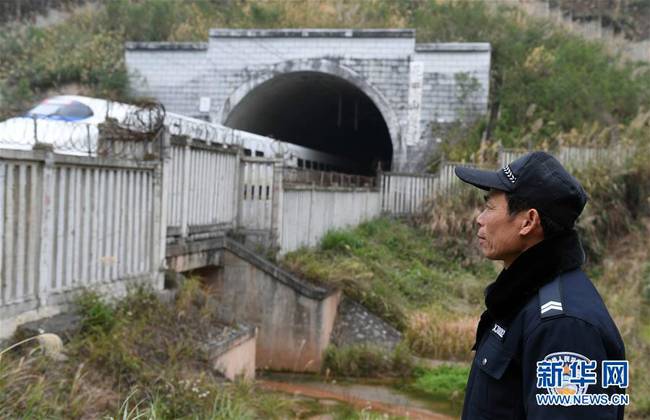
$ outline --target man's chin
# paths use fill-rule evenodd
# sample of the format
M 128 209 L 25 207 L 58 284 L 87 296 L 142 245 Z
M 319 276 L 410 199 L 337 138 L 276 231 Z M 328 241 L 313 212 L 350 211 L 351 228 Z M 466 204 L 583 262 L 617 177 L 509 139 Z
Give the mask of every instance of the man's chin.
M 480 251 L 483 256 L 484 257 L 490 259 L 490 253 L 479 243 L 478 247 Z
M 484 249 L 481 249 L 481 252 L 483 256 L 487 259 L 494 261 L 503 260 L 498 256 L 485 251 Z

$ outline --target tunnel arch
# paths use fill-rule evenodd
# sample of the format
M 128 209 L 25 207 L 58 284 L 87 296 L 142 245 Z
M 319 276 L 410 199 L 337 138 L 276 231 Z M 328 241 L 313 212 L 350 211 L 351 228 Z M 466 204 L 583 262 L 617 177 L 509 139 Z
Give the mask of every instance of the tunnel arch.
M 363 173 L 372 173 L 378 161 L 382 162 L 382 169 L 389 169 L 399 143 L 399 127 L 395 113 L 383 94 L 352 70 L 331 60 L 315 59 L 311 60 L 288 61 L 274 65 L 250 78 L 231 93 L 214 119 L 227 126 L 272 137 L 355 159 L 364 168 Z M 293 122 L 282 125 L 281 119 L 290 119 L 286 111 L 293 105 L 297 117 Z M 337 112 L 335 127 L 331 125 L 332 112 Z M 329 118 L 320 118 L 323 113 Z M 268 115 L 275 112 L 274 117 Z

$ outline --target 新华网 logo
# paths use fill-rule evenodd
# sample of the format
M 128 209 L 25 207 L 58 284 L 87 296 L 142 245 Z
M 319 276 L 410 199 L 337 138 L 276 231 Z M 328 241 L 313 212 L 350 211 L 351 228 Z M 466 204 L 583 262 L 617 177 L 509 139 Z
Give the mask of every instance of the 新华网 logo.
M 601 365 L 601 386 L 603 390 L 612 387 L 619 387 L 621 393 L 608 393 L 592 394 L 588 393 L 589 386 L 598 384 L 597 362 L 578 353 L 570 352 L 557 352 L 546 355 L 543 360 L 537 362 L 537 389 L 547 389 L 547 393 L 537 394 L 537 404 L 542 405 L 629 405 L 629 395 L 626 395 L 624 390 L 629 384 L 629 365 L 627 360 L 602 360 Z

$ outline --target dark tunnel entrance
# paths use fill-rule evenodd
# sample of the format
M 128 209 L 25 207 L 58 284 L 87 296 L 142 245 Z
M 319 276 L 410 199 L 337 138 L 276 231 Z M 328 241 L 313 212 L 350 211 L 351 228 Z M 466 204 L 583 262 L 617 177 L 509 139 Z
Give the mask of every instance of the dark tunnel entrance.
M 375 174 L 379 162 L 383 170 L 389 170 L 392 160 L 393 151 L 390 133 L 380 111 L 370 98 L 360 89 L 344 79 L 324 73 L 304 71 L 279 75 L 259 85 L 246 95 L 235 107 L 224 122 L 226 126 L 296 144 L 346 158 L 355 162 L 358 166 L 356 173 L 365 174 Z

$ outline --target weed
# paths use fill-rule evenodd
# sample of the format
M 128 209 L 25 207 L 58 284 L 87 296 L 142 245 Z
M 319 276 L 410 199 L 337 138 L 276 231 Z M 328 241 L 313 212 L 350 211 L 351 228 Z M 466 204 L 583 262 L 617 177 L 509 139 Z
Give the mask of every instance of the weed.
M 409 377 L 412 373 L 414 366 L 411 355 L 408 349 L 402 345 L 398 345 L 395 350 L 389 351 L 373 345 L 367 344 L 360 344 L 341 347 L 342 348 L 331 346 L 326 349 L 323 366 L 323 370 L 334 376 L 357 377 L 371 378 L 374 377 Z
M 445 400 L 451 402 L 457 406 L 461 404 L 464 398 L 464 393 L 469 373 L 469 367 L 465 365 L 441 365 L 433 368 L 420 369 L 415 373 L 416 378 L 413 383 L 408 386 L 409 389 L 437 400 Z
M 358 249 L 364 246 L 364 243 L 362 239 L 350 232 L 345 230 L 331 230 L 325 234 L 321 240 L 321 244 L 320 245 L 323 250 L 338 251 L 342 251 Z
M 0 418 L 60 419 L 75 418 L 142 419 L 175 419 L 179 418 L 210 419 L 294 418 L 300 409 L 294 399 L 278 394 L 262 392 L 249 382 L 224 383 L 212 370 L 210 361 L 202 347 L 202 340 L 219 322 L 204 310 L 209 299 L 197 279 L 190 279 L 182 285 L 176 304 L 163 304 L 148 288 L 132 288 L 125 298 L 108 305 L 92 293 L 86 293 L 79 300 L 87 327 L 83 333 L 73 337 L 66 347 L 67 359 L 53 360 L 42 352 L 5 352 L 0 359 Z
M 242 419 L 243 420 L 255 418 L 255 414 L 251 409 L 246 406 L 245 401 L 247 400 L 233 398 L 229 393 L 222 392 L 215 397 L 212 405 L 212 409 L 209 414 L 209 418 L 214 419 L 221 419 L 225 420 L 229 419 L 236 420 Z
M 86 290 L 76 300 L 76 304 L 79 312 L 82 317 L 82 322 L 81 329 L 82 333 L 91 334 L 97 332 L 108 333 L 114 326 L 116 321 L 114 308 L 106 302 L 95 292 Z

